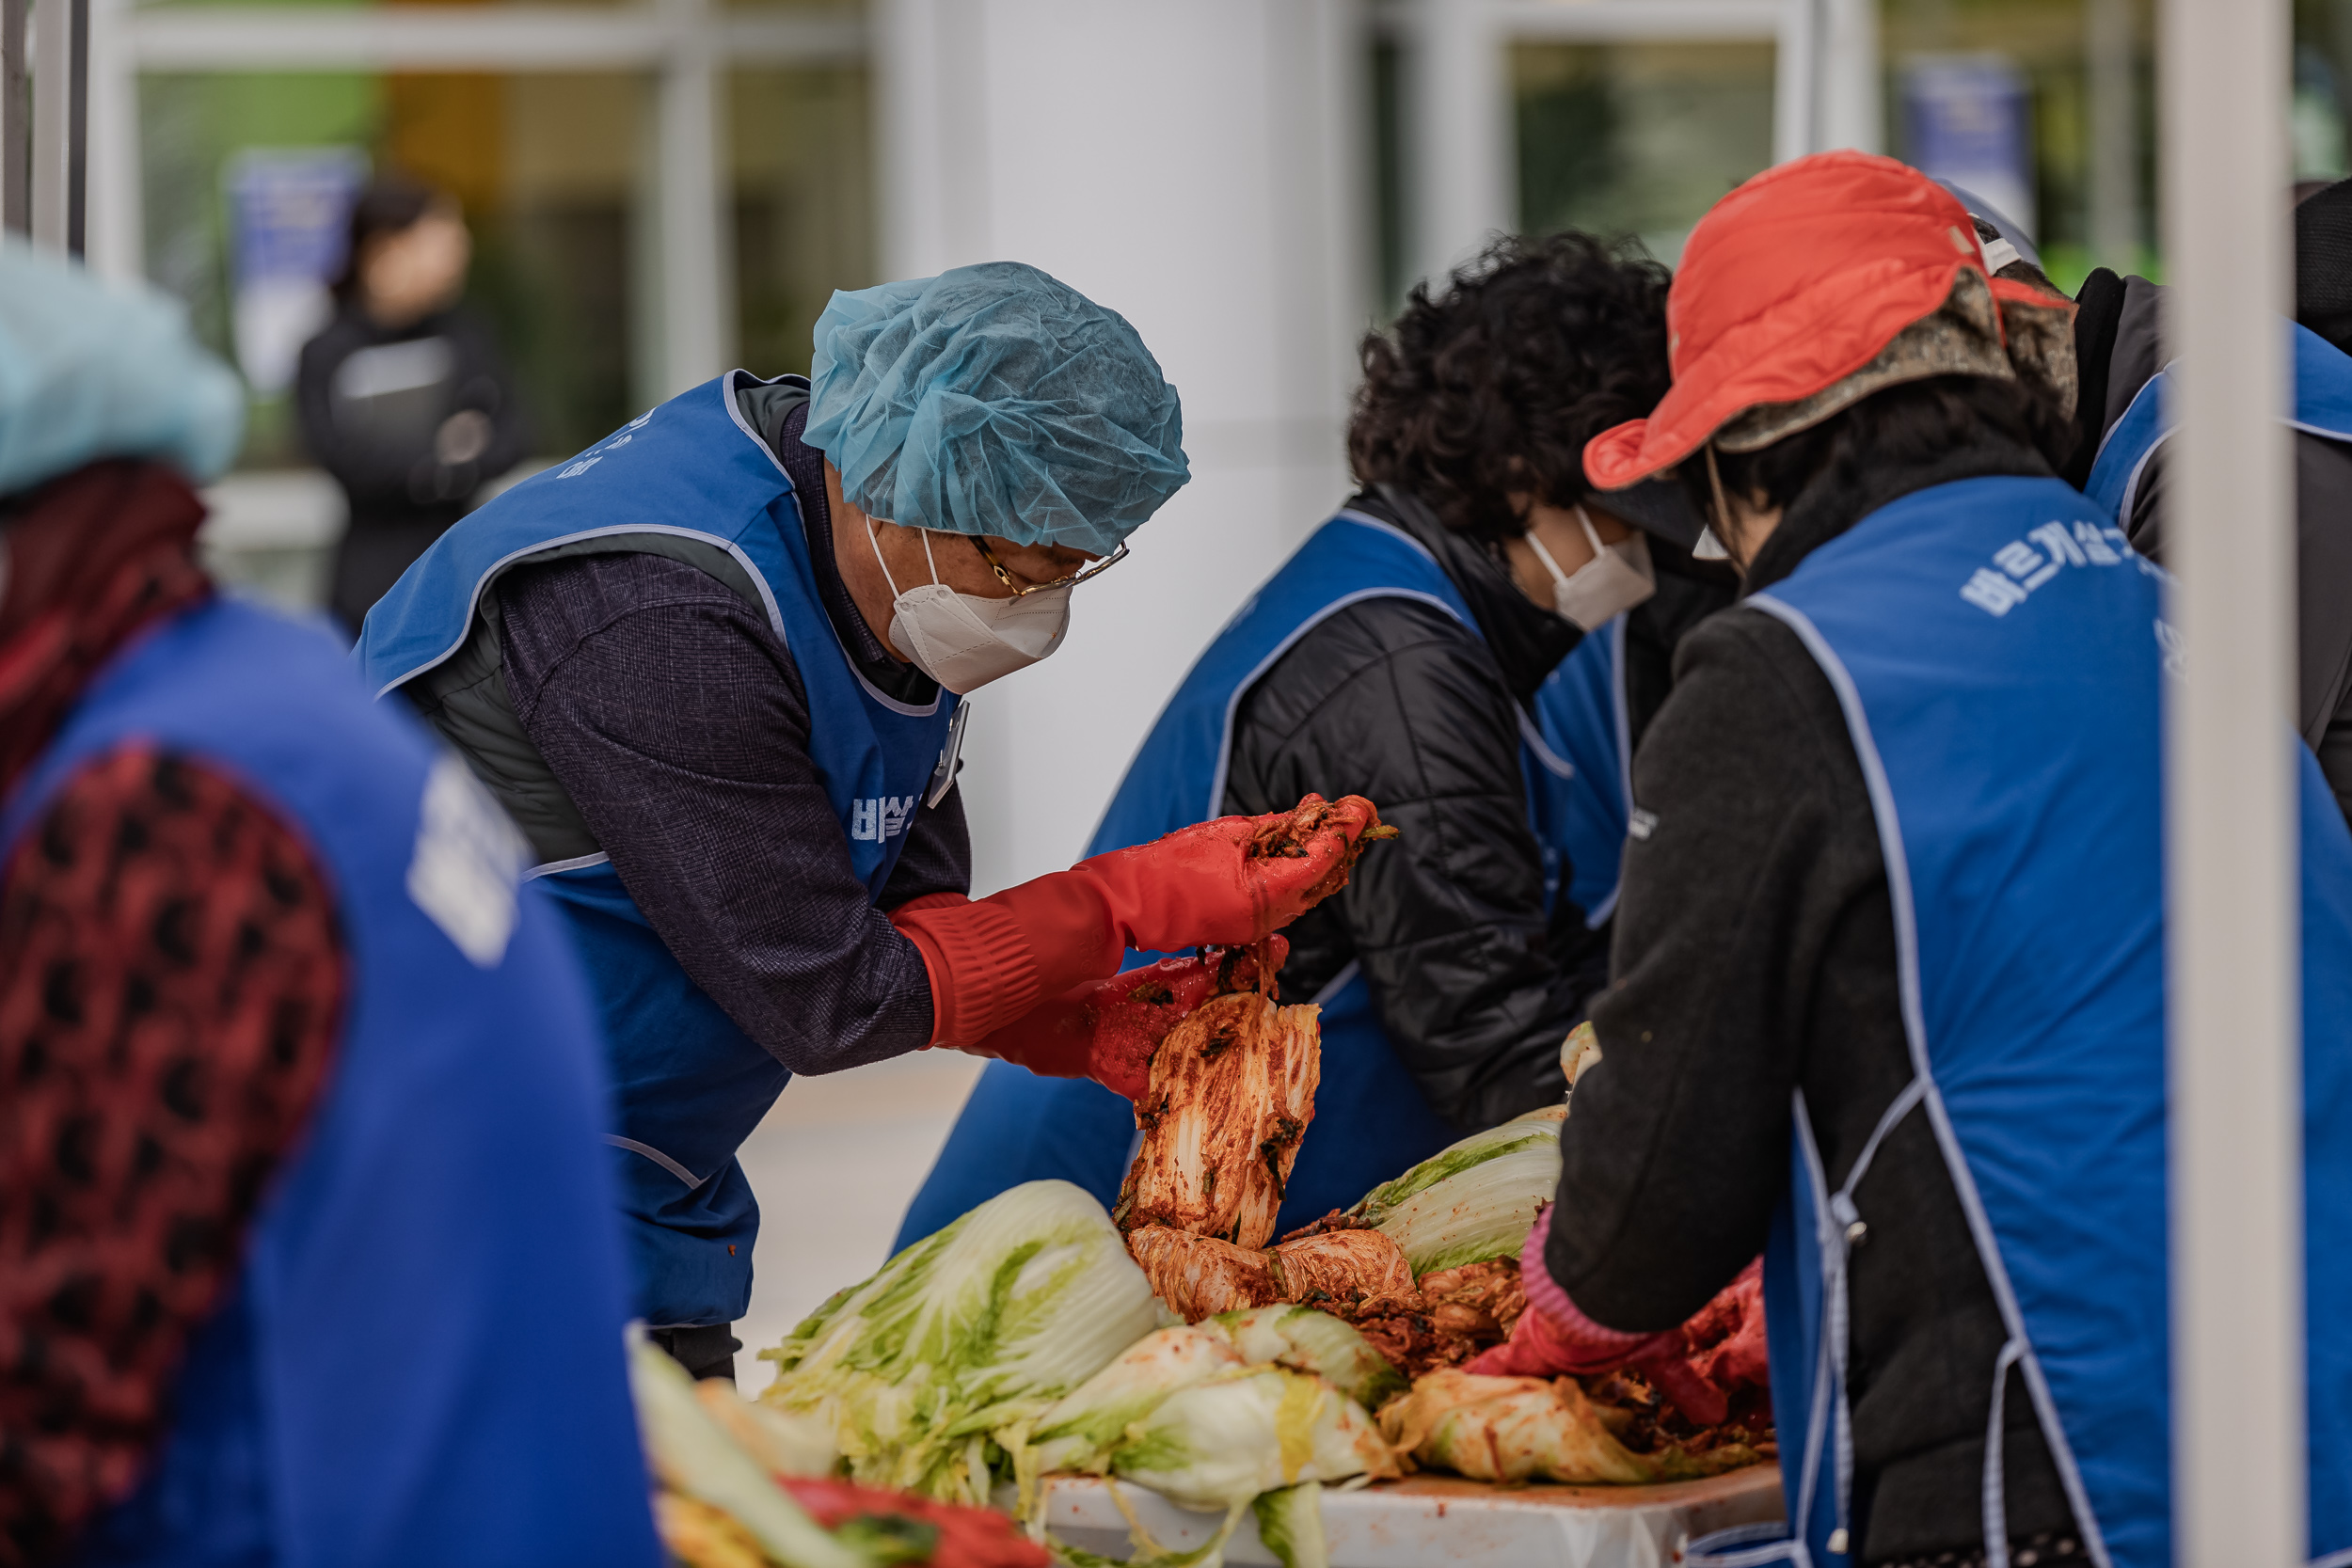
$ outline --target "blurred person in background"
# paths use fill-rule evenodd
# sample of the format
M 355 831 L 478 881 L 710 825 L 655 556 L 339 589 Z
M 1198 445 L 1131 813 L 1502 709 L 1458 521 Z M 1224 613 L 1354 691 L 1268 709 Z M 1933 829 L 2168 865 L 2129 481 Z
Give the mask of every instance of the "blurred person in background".
M 1996 277 L 1956 198 L 1894 160 L 1840 151 L 1783 164 L 1726 196 L 1693 230 L 1673 289 L 1675 386 L 1651 416 L 1597 436 L 1584 464 L 1607 486 L 1676 471 L 1743 575 L 1743 600 L 1692 632 L 1633 773 L 1640 826 L 1627 848 L 1612 986 L 1593 1006 L 1598 1057 L 1577 1081 L 1559 1190 L 1520 1255 L 1530 1309 L 1473 1372 L 1542 1377 L 1673 1366 L 1689 1349 L 1680 1325 L 1762 1253 L 1771 1390 L 1793 1541 L 1696 1542 L 1686 1560 L 1896 1565 L 2170 1563 L 2163 684 L 2178 658 L 2159 571 L 2130 549 L 2111 515 L 2052 473 L 2073 443 L 2069 305 L 2035 283 Z M 2310 757 L 2299 758 L 2312 1557 L 2352 1549 L 2352 839 Z M 1722 1388 L 1673 1394 L 1694 1423 L 1721 1418 Z
M 2295 212 L 2295 325 L 2292 332 L 2293 405 L 2288 413 L 2294 458 L 2296 510 L 2297 728 L 2316 755 L 2341 810 L 2352 819 L 2352 180 L 2304 191 Z M 2165 406 L 2164 286 L 2101 268 L 2080 289 L 2074 337 L 2082 384 L 2074 449 L 2060 472 L 2117 516 L 2135 547 L 2161 563 L 2166 560 L 2163 513 L 2169 489 L 2167 445 L 2173 420 Z
M 357 654 L 373 689 L 401 692 L 465 755 L 532 839 L 532 876 L 562 899 L 598 992 L 618 1097 L 612 1144 L 644 1315 L 657 1341 L 697 1376 L 733 1376 L 733 1322 L 748 1307 L 760 1207 L 736 1154 L 794 1073 L 832 1072 L 930 1047 L 957 1048 L 1141 1094 L 1138 1062 L 1216 981 L 1216 965 L 1187 959 L 1146 1021 L 1093 1004 L 1111 995 L 1123 951 L 1251 942 L 1293 919 L 1340 878 L 1371 807 L 1343 800 L 1294 858 L 1248 856 L 1256 820 L 1216 821 L 971 901 L 971 847 L 957 780 L 964 696 L 1061 647 L 1074 595 L 1188 478 L 1177 393 L 1126 321 L 1031 266 L 997 261 L 834 296 L 814 330 L 814 378 L 727 374 L 658 406 L 574 459 L 516 485 L 449 531 L 369 615 Z
M 1206 814 L 1257 814 L 1305 792 L 1370 797 L 1402 836 L 1359 865 L 1350 884 L 1292 928 L 1283 993 L 1324 1006 L 1319 1109 L 1287 1184 L 1279 1224 L 1289 1228 L 1343 1206 L 1463 1134 L 1562 1100 L 1561 1044 L 1608 974 L 1608 917 L 1625 826 L 1621 747 L 1639 736 L 1665 687 L 1680 633 L 1731 598 L 1729 571 L 1692 562 L 1699 517 L 1670 485 L 1619 498 L 1596 495 L 1581 462 L 1587 438 L 1651 406 L 1668 385 L 1664 268 L 1579 233 L 1502 241 L 1437 291 L 1418 287 L 1392 332 L 1367 337 L 1349 447 L 1359 492 L 1278 571 L 1202 655 L 1147 737 L 1096 833 L 1094 852 L 1142 841 Z M 1058 1176 L 1112 1200 L 1128 1164 L 1136 1124 L 1128 1103 L 1089 1083 L 1047 1080 L 1000 1062 L 988 1067 L 900 1229 L 903 1246 L 1022 1180 Z
M 333 284 L 335 318 L 301 350 L 296 384 L 297 410 L 305 446 L 344 490 L 350 520 L 334 556 L 328 608 L 354 636 L 369 609 L 437 536 L 468 511 L 480 488 L 526 456 L 530 436 L 509 373 L 486 327 L 460 303 L 471 254 L 471 240 L 455 200 L 422 184 L 394 175 L 371 183 L 353 207 L 344 269 Z
M 338 646 L 316 628 L 216 594 L 196 562 L 197 492 L 236 451 L 243 393 L 161 295 L 105 287 L 62 259 L 0 241 L 0 1560 L 13 1564 L 652 1565 L 658 1559 L 623 1359 L 627 1292 L 597 1130 L 605 1093 L 584 990 L 541 895 L 517 885 L 521 851 L 493 802 L 410 721 L 372 705 Z

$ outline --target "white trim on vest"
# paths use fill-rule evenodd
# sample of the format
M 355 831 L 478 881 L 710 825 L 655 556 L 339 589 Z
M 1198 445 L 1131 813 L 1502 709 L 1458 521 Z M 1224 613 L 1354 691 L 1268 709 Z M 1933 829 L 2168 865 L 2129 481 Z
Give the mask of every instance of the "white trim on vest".
M 490 581 L 511 564 L 533 555 L 583 540 L 628 534 L 655 534 L 694 539 L 723 548 L 742 565 L 758 590 L 772 630 L 789 647 L 781 619 L 780 610 L 764 575 L 739 545 L 706 531 L 672 525 L 633 523 L 585 530 L 534 543 L 500 558 L 476 578 L 455 640 L 438 655 L 385 683 L 374 694 L 376 700 L 437 667 L 461 650 L 470 635 L 484 590 Z
M 1621 799 L 1629 819 L 1633 805 L 1630 767 L 1631 751 L 1629 700 L 1627 685 L 1627 647 L 1629 610 L 1616 616 L 1611 642 L 1611 655 L 1613 674 L 1612 691 L 1619 766 Z
M 2095 468 L 2098 460 L 2105 456 L 2107 448 L 2141 397 L 2151 395 L 2151 391 L 2162 378 L 2175 361 L 2169 361 L 2143 383 L 2124 410 L 2103 433 L 2094 454 L 2092 467 Z
M 1900 1009 L 1915 1074 L 1924 1085 L 1919 1093 L 2010 1341 L 2014 1344 L 2042 1430 L 2089 1554 L 2099 1568 L 2113 1568 L 2101 1526 L 2090 1503 L 2077 1463 L 2031 1341 L 1985 1207 L 1933 1076 L 1928 1051 L 1918 958 L 1916 912 L 1896 803 L 1858 689 L 1845 664 L 1807 615 L 1768 593 L 1754 595 L 1746 602 L 1781 621 L 1795 633 L 1829 680 L 1838 699 L 1866 783 L 1882 847 L 1897 939 Z
M 748 375 L 755 385 L 766 387 L 784 381 L 785 375 L 768 379 L 758 378 L 740 366 L 729 371 L 719 378 L 722 400 L 734 424 L 771 463 L 786 481 L 788 488 L 796 494 L 797 489 L 790 475 L 767 441 L 747 423 L 735 394 L 735 377 Z
M 595 538 L 631 534 L 655 534 L 697 540 L 723 549 L 742 567 L 756 589 L 771 629 L 788 651 L 793 647 L 771 587 L 765 575 L 737 542 L 707 531 L 675 525 L 635 523 L 584 530 L 539 542 L 499 558 L 479 575 L 471 590 L 455 640 L 438 655 L 386 683 L 373 694 L 379 699 L 453 657 L 469 641 L 485 585 L 516 562 L 563 546 Z M 718 379 L 719 397 L 732 422 L 768 459 L 785 480 L 798 510 L 797 489 L 772 450 L 745 423 L 734 393 L 734 377 L 751 373 L 738 369 Z M 929 717 L 937 712 L 941 698 L 936 696 L 929 705 L 918 707 L 897 701 L 875 689 L 859 669 L 825 616 L 848 669 L 866 694 L 886 709 L 909 717 Z M 772 385 L 755 376 L 751 378 L 757 385 Z
M 1635 809 L 1630 772 L 1631 751 L 1629 700 L 1626 683 L 1626 643 L 1629 610 L 1613 617 L 1609 630 L 1612 667 L 1611 692 L 1616 743 L 1621 800 L 1629 825 Z M 1623 888 L 1623 843 L 1621 839 L 1617 879 L 1607 893 L 1586 914 L 1587 928 L 1597 930 L 1613 917 Z
M 1240 680 L 1229 696 L 1203 820 L 1218 817 L 1228 775 L 1233 724 L 1240 702 L 1280 657 L 1323 621 L 1354 604 L 1375 598 L 1406 598 L 1430 604 L 1477 632 L 1454 608 L 1436 595 L 1414 590 L 1370 588 L 1342 596 L 1298 626 Z M 1428 549 L 1404 531 L 1380 519 L 1343 508 L 1317 529 L 1341 520 L 1389 534 L 1406 545 L 1442 573 L 1442 568 Z M 1258 594 L 1254 593 L 1216 635 L 1220 638 L 1254 608 Z
M 797 485 L 772 449 L 746 421 L 734 392 L 734 376 L 750 376 L 755 385 L 771 386 L 787 378 L 783 376 L 766 380 L 754 376 L 747 371 L 738 367 L 722 378 L 723 403 L 735 425 L 761 452 L 786 480 L 788 493 L 794 496 L 796 508 L 803 520 L 804 546 L 809 547 L 805 536 L 805 513 L 798 496 Z M 833 626 L 829 612 L 824 618 L 843 657 L 845 665 L 868 697 L 888 710 L 908 717 L 930 717 L 938 711 L 941 697 L 936 694 L 930 705 L 918 707 L 892 698 L 875 688 L 859 668 L 854 657 L 841 641 L 838 628 Z M 784 632 L 779 619 L 776 623 L 779 638 L 789 651 L 790 640 Z M 828 511 L 828 535 L 833 531 L 829 495 L 825 499 Z M 761 584 L 763 595 L 768 593 L 764 578 L 755 571 L 752 574 Z M 878 636 L 886 642 L 886 633 L 877 632 Z M 820 600 L 818 607 L 820 613 L 824 608 Z
M 1815 1391 L 1806 1433 L 1801 1479 L 1798 1535 L 1809 1528 L 1820 1482 L 1825 1436 L 1833 1428 L 1833 1403 L 1844 1397 L 1836 1383 L 1836 1362 L 1824 1324 L 1816 1354 Z M 1816 1259 L 1828 1257 L 1830 1214 L 1826 1175 L 1802 1090 L 1792 1096 L 1792 1122 L 1797 1133 L 1808 1181 L 1808 1207 L 1814 1220 Z
M 609 853 L 599 850 L 589 854 L 540 863 L 530 867 L 524 874 L 522 879 L 526 881 L 575 870 L 585 869 L 611 863 Z
M 1361 968 L 1360 959 L 1352 959 L 1322 986 L 1310 1000 L 1310 1005 L 1319 1006 L 1327 1006 L 1349 984 L 1359 977 Z
M 700 1188 L 709 1178 L 697 1177 L 679 1162 L 654 1147 L 619 1134 L 606 1133 L 603 1141 L 610 1146 L 638 1154 L 653 1162 L 691 1189 Z
M 1576 778 L 1577 770 L 1573 763 L 1552 751 L 1527 712 L 1515 701 L 1512 705 L 1521 738 L 1545 769 L 1564 781 Z
M 2127 525 L 2148 465 L 2158 451 L 2177 430 L 2177 422 L 2166 419 L 2152 438 L 2148 448 L 2135 463 L 2125 480 L 2117 509 L 2118 526 Z M 2169 361 L 2141 387 L 2124 411 L 2102 436 L 2092 465 L 2105 455 L 2109 443 L 2142 398 L 2162 395 L 2157 389 L 2177 361 Z M 2352 443 L 2352 430 L 2330 429 L 2289 415 L 2281 421 L 2294 431 L 2338 443 Z M 2352 1568 L 2352 1554 L 2345 1555 L 2345 1568 Z

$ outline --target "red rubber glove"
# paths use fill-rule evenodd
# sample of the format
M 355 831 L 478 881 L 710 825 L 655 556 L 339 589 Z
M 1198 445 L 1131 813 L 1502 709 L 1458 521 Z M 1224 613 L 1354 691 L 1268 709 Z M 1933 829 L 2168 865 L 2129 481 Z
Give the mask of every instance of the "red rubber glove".
M 1465 1370 L 1481 1375 L 1555 1377 L 1564 1374 L 1598 1375 L 1627 1367 L 1636 1371 L 1694 1425 L 1719 1425 L 1729 1414 L 1725 1395 L 1691 1366 L 1692 1346 L 1683 1327 L 1649 1334 L 1622 1332 L 1597 1323 L 1578 1308 L 1544 1268 L 1543 1254 L 1552 1211 L 1548 1206 L 1521 1249 L 1521 1281 L 1529 1303 L 1505 1343 L 1489 1349 L 1467 1364 Z
M 1379 828 L 1376 807 L 1363 797 L 1350 796 L 1331 804 L 1310 793 L 1293 811 L 1257 817 L 1227 816 L 1183 829 L 1152 842 L 1095 856 L 1073 868 L 1101 890 L 1127 946 L 1146 952 L 1202 945 L 1245 946 L 1267 937 L 1344 885 L 1364 832 Z
M 954 902 L 941 895 L 915 900 L 890 914 L 891 922 L 921 948 L 930 980 L 934 1017 L 931 1045 L 961 1047 L 981 1039 L 1077 985 L 1114 976 L 1124 951 L 1244 946 L 1259 942 L 1343 885 L 1366 832 L 1380 833 L 1375 807 L 1359 796 L 1330 804 L 1311 794 L 1293 812 L 1223 818 L 1187 828 L 1145 845 L 1110 852 L 977 901 Z
M 1214 995 L 1255 989 L 1259 966 L 1250 950 L 1232 948 L 1212 958 L 1186 957 L 1170 958 L 1073 988 L 977 1041 L 958 1047 L 967 1053 L 1012 1062 L 1043 1077 L 1089 1078 L 1133 1101 L 1148 1091 L 1151 1062 L 1161 1041 L 1190 1011 Z M 1267 940 L 1272 970 L 1278 970 L 1288 955 L 1288 940 L 1278 935 Z

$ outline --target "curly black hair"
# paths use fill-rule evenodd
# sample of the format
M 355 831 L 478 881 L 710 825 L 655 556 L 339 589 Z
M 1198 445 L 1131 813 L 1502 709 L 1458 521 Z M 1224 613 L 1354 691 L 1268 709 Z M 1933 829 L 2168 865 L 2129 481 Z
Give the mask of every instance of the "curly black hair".
M 1489 543 L 1520 536 L 1526 526 L 1513 494 L 1570 506 L 1592 493 L 1581 463 L 1585 442 L 1607 427 L 1648 414 L 1671 384 L 1664 308 L 1671 274 L 1633 245 L 1570 231 L 1541 238 L 1505 237 L 1450 277 L 1445 293 L 1433 299 L 1428 283 L 1417 284 L 1392 331 L 1368 334 L 1359 348 L 1364 379 L 1356 398 L 1349 431 L 1349 459 L 1359 484 L 1395 483 L 1429 504 L 1448 528 Z

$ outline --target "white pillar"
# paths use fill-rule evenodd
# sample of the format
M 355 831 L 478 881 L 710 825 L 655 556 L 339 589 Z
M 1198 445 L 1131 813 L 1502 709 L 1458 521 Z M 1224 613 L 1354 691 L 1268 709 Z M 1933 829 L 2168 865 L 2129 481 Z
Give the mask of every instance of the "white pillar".
M 2172 283 L 2166 331 L 2182 368 L 2168 547 L 2180 578 L 2169 608 L 2185 648 L 2181 679 L 2168 683 L 2168 826 L 2171 1057 L 2174 1560 L 2190 1568 L 2289 1568 L 2306 1561 L 2299 1016 L 2291 473 L 2281 412 L 2286 392 L 2288 6 L 2285 0 L 2164 0 L 2162 84 L 2166 259 Z
M 1883 150 L 1882 75 L 1877 0 L 1824 0 L 1819 7 L 1815 43 L 1817 108 L 1813 122 L 1814 139 L 1811 150 L 1851 149 L 1875 152 Z
M 142 175 L 138 132 L 137 76 L 127 35 L 131 10 L 129 0 L 90 0 L 88 225 L 87 258 L 93 269 L 111 277 L 129 279 L 144 275 Z
M 70 93 L 66 89 L 70 72 L 69 0 L 37 0 L 32 11 L 29 40 L 32 64 L 32 166 L 31 197 L 32 238 L 38 244 L 60 250 L 66 245 Z
M 1346 0 L 1200 0 L 1151 5 L 1090 0 L 892 0 L 876 18 L 887 270 L 907 277 L 993 258 L 1031 261 L 1130 319 L 1182 395 L 1192 483 L 1135 537 L 1132 560 L 1076 592 L 1069 643 L 1052 658 L 977 694 L 963 784 L 975 839 L 977 891 L 1068 865 L 1078 854 L 1157 709 L 1219 625 L 1347 491 L 1343 434 L 1354 341 L 1369 313 L 1355 159 L 1365 135 L 1356 81 L 1364 49 Z M 1150 69 L 1105 69 L 1104 61 L 1150 62 Z
M 972 67 L 982 57 L 981 36 L 987 9 L 985 0 L 876 0 L 873 13 L 883 271 L 891 277 L 927 277 L 963 261 L 993 255 L 990 234 L 989 72 Z
M 708 31 L 709 0 L 660 0 L 658 10 L 674 24 L 669 49 L 656 78 L 651 144 L 639 200 L 635 299 L 641 402 L 675 395 L 731 367 L 737 348 L 727 150 L 723 135 L 726 81 Z
M 1823 144 L 1823 113 L 1825 106 L 1817 86 L 1820 79 L 1824 33 L 1818 2 L 1810 1 L 1784 8 L 1777 31 L 1774 59 L 1772 161 L 1783 162 L 1819 150 Z
M 1407 244 L 1414 277 L 1435 277 L 1476 253 L 1493 233 L 1518 230 L 1517 163 L 1505 40 L 1486 0 L 1416 0 L 1410 14 L 1404 65 L 1406 185 L 1409 194 Z

